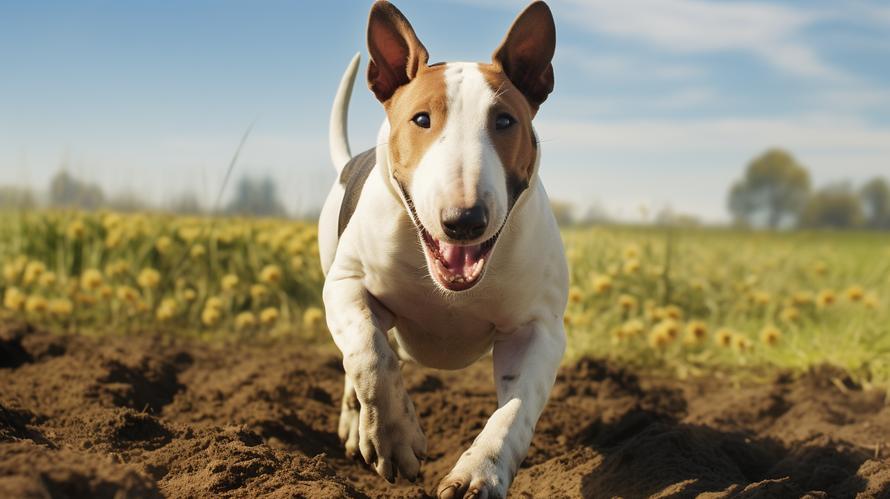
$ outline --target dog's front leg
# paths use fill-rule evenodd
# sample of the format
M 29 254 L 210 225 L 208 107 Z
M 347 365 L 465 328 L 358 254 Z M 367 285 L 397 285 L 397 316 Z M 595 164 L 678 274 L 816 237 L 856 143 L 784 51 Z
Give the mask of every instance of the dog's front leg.
M 504 498 L 519 466 L 525 457 L 532 438 L 535 426 L 552 389 L 557 371 L 565 349 L 565 336 L 562 321 L 554 319 L 546 322 L 534 322 L 522 328 L 506 338 L 495 343 L 493 350 L 494 371 L 499 407 L 492 415 L 469 449 L 465 451 L 447 477 L 440 482 L 438 492 L 439 498 Z
M 327 323 L 336 344 L 342 352 L 346 378 L 344 399 L 351 397 L 349 390 L 353 390 L 359 405 L 357 415 L 354 407 L 343 411 L 341 418 L 358 418 L 357 425 L 355 421 L 340 421 L 341 432 L 346 434 L 347 452 L 354 451 L 355 441 L 350 428 L 357 428 L 358 448 L 366 463 L 373 466 L 378 474 L 393 483 L 396 472 L 413 481 L 419 472 L 420 460 L 426 451 L 426 441 L 416 418 L 413 405 L 404 387 L 397 356 L 388 343 L 385 332 L 392 326 L 392 314 L 367 292 L 358 273 L 337 267 L 336 262 L 325 282 L 323 297 L 327 313 Z

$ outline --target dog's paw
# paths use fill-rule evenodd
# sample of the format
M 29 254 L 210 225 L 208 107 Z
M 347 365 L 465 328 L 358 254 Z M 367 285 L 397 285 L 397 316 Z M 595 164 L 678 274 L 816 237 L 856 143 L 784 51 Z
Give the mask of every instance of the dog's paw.
M 382 405 L 362 404 L 359 414 L 358 435 L 360 453 L 367 464 L 371 465 L 380 476 L 392 483 L 397 473 L 408 480 L 414 481 L 419 473 L 421 461 L 426 453 L 426 439 L 417 421 L 412 403 L 406 394 L 402 394 L 401 403 Z
M 344 399 L 342 403 L 338 429 L 338 435 L 345 448 L 346 456 L 352 459 L 357 459 L 359 455 L 359 403 L 353 390 L 349 387 L 349 392 L 344 395 Z
M 437 489 L 437 497 L 441 499 L 505 499 L 509 482 L 507 478 L 503 476 L 494 459 L 487 457 L 474 457 L 471 452 L 467 451 L 447 476 L 441 480 Z

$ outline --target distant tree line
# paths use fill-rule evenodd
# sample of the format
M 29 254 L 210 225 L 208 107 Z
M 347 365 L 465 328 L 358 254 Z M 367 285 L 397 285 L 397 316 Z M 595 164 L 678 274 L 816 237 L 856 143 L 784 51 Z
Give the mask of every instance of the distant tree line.
M 130 212 L 157 210 L 183 214 L 202 214 L 208 212 L 193 192 L 185 192 L 160 205 L 154 205 L 134 193 L 119 193 L 107 197 L 100 185 L 82 180 L 63 168 L 51 178 L 44 203 L 30 189 L 10 186 L 0 186 L 0 209 L 33 209 L 43 205 L 58 208 L 71 208 L 89 210 L 105 208 L 117 211 Z M 241 178 L 236 185 L 234 197 L 218 210 L 223 213 L 233 215 L 275 217 L 283 217 L 288 215 L 279 196 L 276 184 L 270 177 L 254 178 L 245 176 Z
M 809 171 L 788 152 L 780 149 L 772 149 L 751 160 L 742 178 L 731 186 L 728 197 L 728 208 L 737 224 L 754 227 L 781 228 L 867 228 L 879 230 L 890 230 L 890 185 L 885 178 L 875 177 L 857 188 L 850 182 L 833 183 L 815 190 L 812 186 Z

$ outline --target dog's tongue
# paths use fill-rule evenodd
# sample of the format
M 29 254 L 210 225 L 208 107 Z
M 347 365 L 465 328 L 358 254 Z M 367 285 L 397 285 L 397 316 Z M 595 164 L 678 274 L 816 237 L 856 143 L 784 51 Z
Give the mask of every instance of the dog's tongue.
M 440 252 L 449 270 L 457 274 L 465 275 L 469 275 L 472 269 L 479 259 L 481 252 L 481 245 L 466 246 L 454 245 L 443 242 L 440 242 Z

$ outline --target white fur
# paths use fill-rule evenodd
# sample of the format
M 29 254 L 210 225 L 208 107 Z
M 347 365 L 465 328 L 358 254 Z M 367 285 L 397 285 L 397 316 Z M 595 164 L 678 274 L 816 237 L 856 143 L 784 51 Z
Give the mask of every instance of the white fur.
M 459 293 L 443 292 L 429 276 L 417 233 L 389 172 L 387 141 L 390 126 L 384 122 L 378 143 L 376 173 L 369 176 L 351 221 L 334 246 L 320 242 L 336 238 L 336 220 L 328 213 L 338 207 L 343 190 L 335 184 L 323 211 L 319 227 L 320 252 L 326 275 L 324 298 L 328 325 L 335 343 L 343 353 L 346 379 L 339 432 L 349 454 L 361 454 L 384 478 L 397 472 L 412 479 L 417 473 L 426 442 L 397 368 L 397 353 L 433 368 L 460 369 L 492 351 L 499 406 L 472 445 L 440 483 L 438 493 L 453 492 L 456 498 L 476 489 L 478 497 L 503 497 L 527 451 L 538 418 L 549 395 L 566 344 L 562 319 L 567 297 L 568 274 L 560 235 L 545 191 L 537 175 L 537 159 L 529 187 L 516 202 L 493 251 L 486 272 L 473 288 Z M 483 118 L 494 98 L 472 65 L 449 63 L 447 83 L 449 114 L 445 139 L 431 148 L 414 174 L 411 190 L 428 230 L 439 225 L 429 221 L 449 199 L 485 198 L 495 222 L 506 217 L 506 190 L 503 170 L 487 135 Z
M 505 173 L 498 155 L 489 138 L 487 126 L 490 108 L 495 102 L 495 97 L 476 63 L 448 63 L 445 71 L 447 114 L 447 120 L 440 137 L 426 152 L 415 171 L 410 191 L 420 220 L 426 229 L 439 239 L 446 237 L 440 223 L 440 214 L 444 208 L 469 208 L 481 199 L 488 208 L 490 222 L 486 231 L 477 241 L 483 241 L 492 237 L 502 224 L 507 212 L 507 197 Z

